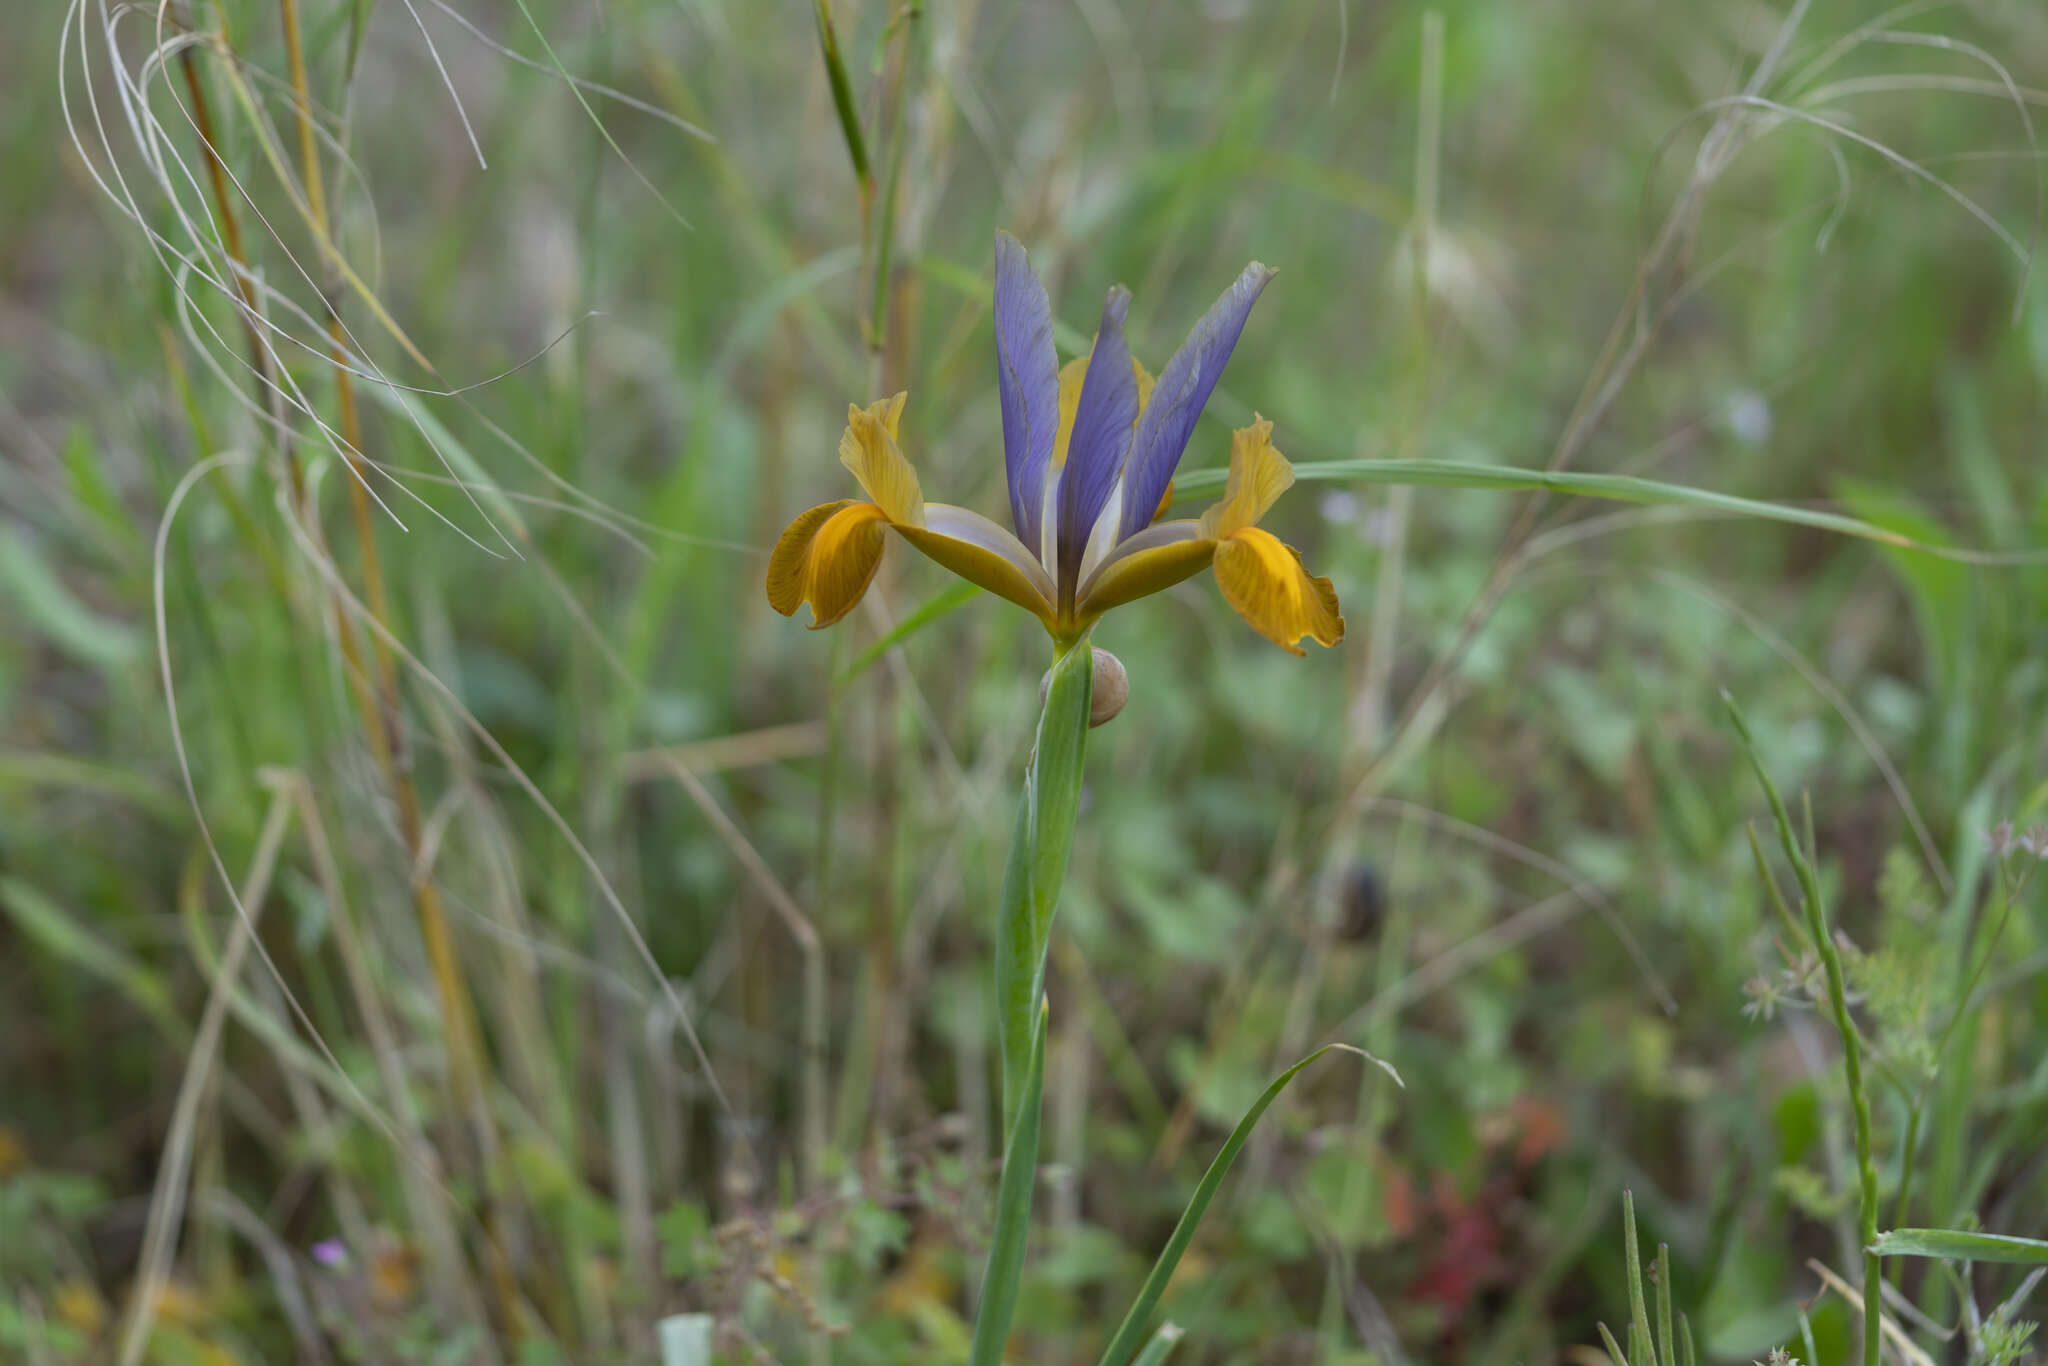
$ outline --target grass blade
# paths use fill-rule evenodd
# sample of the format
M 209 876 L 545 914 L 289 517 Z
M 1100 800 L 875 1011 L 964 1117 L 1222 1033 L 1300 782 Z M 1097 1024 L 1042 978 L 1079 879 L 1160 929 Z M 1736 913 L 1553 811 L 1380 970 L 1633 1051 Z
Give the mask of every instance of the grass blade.
M 1352 1053 L 1378 1064 L 1399 1086 L 1400 1078 L 1391 1066 L 1348 1044 L 1327 1044 L 1308 1054 L 1274 1079 L 1241 1119 L 1202 1178 L 1126 1316 L 1100 1358 L 1098 1366 L 1124 1366 L 1138 1348 L 1147 1323 L 1217 1191 L 1237 1155 L 1270 1105 L 1299 1073 L 1333 1049 Z
M 1624 1190 L 1623 1206 L 1627 1276 L 1631 1310 L 1630 1327 L 1631 1346 L 1638 1354 L 1638 1366 L 1658 1366 L 1644 1292 L 1638 1235 L 1634 1214 L 1632 1191 Z
M 1161 1325 L 1134 1362 L 1132 1366 L 1160 1366 L 1184 1336 L 1184 1331 L 1170 1322 Z
M 1029 1055 L 1021 1103 L 1006 1143 L 993 1234 L 983 1277 L 969 1366 L 1000 1366 L 1016 1303 L 1026 1246 L 1037 1167 L 1047 1012 L 1041 1008 Z
M 1870 1250 L 1878 1256 L 1911 1256 L 2000 1263 L 2048 1266 L 2048 1242 L 2015 1236 L 1953 1230 L 1907 1228 L 1888 1231 L 1876 1238 Z
M 1341 482 L 1516 491 L 1546 490 L 1564 495 L 1648 505 L 1683 507 L 1803 525 L 1948 559 L 1989 563 L 2030 563 L 2041 557 L 2033 553 L 1984 554 L 1931 544 L 1853 517 L 1630 476 L 1566 471 L 1546 472 L 1515 467 L 1432 460 L 1349 460 L 1304 463 L 1293 466 L 1297 482 Z M 1175 480 L 1176 497 L 1205 496 L 1222 491 L 1226 470 L 1206 469 L 1181 473 Z
M 856 102 L 840 51 L 829 0 L 814 0 L 814 15 L 822 55 L 842 132 L 863 200 L 873 193 L 873 182 Z
M 1631 1366 L 1628 1358 L 1616 1341 L 1604 1322 L 1598 1322 L 1596 1326 L 1600 1334 L 1610 1360 L 1617 1366 Z
M 978 586 L 963 579 L 952 583 L 922 603 L 892 629 L 862 652 L 835 680 L 835 686 L 844 686 L 854 680 L 894 646 L 955 610 L 983 592 Z
M 75 916 L 35 886 L 12 876 L 0 876 L 0 905 L 25 939 L 38 944 L 46 951 L 90 976 L 112 984 L 170 1037 L 182 1040 L 186 1029 L 173 1004 L 169 988 L 162 977 L 117 946 L 94 934 Z
M 1658 1243 L 1656 1296 L 1658 1341 L 1657 1350 L 1662 1366 L 1676 1366 L 1677 1358 L 1674 1344 L 1670 1257 L 1668 1244 Z

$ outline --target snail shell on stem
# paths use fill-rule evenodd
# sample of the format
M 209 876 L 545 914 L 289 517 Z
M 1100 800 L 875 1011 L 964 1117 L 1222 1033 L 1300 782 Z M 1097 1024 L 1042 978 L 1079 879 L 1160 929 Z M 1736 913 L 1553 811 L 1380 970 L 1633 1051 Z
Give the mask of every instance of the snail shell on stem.
M 1091 646 L 1092 679 L 1091 688 L 1090 728 L 1098 727 L 1113 719 L 1122 711 L 1128 700 L 1129 688 L 1127 672 L 1119 659 L 1108 651 Z M 1051 676 L 1049 669 L 1041 678 L 1039 701 L 1042 708 L 1048 696 Z

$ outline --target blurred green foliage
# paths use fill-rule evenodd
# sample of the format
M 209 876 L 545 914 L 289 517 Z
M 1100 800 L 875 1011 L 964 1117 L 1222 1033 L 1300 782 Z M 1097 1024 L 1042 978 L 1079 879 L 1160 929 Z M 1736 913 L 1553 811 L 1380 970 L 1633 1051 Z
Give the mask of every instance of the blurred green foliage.
M 984 598 L 938 615 L 858 673 L 861 653 L 947 586 L 915 556 L 891 557 L 864 610 L 816 637 L 766 609 L 765 549 L 794 510 L 847 491 L 833 449 L 846 404 L 907 387 L 904 446 L 932 490 L 992 514 L 1004 501 L 985 274 L 994 227 L 1029 243 L 1073 355 L 1109 284 L 1133 288 L 1132 347 L 1154 369 L 1247 258 L 1278 266 L 1187 461 L 1212 468 L 1255 408 L 1292 459 L 1421 458 L 1620 473 L 1837 511 L 2005 562 L 1964 563 L 1769 523 L 1477 491 L 1302 486 L 1273 524 L 1337 582 L 1350 639 L 1298 662 L 1248 632 L 1201 578 L 1106 623 L 1134 694 L 1093 750 L 1051 973 L 1043 1164 L 1015 1360 L 1093 1361 L 1229 1128 L 1278 1071 L 1322 1041 L 1353 1042 L 1400 1067 L 1403 1092 L 1316 1068 L 1266 1116 L 1165 1296 L 1181 1362 L 1582 1362 L 1630 1307 L 1616 1208 L 1625 1185 L 1706 1361 L 1849 1359 L 1859 1317 L 1808 1265 L 1856 1279 L 1850 1115 L 1811 965 L 1759 886 L 1742 826 L 1763 811 L 1716 694 L 1739 697 L 1777 784 L 1812 796 L 1818 862 L 1872 1068 L 1884 1223 L 2048 1237 L 2048 924 L 2028 853 L 1986 854 L 1988 829 L 2048 821 L 2048 571 L 2026 554 L 2048 545 L 2048 283 L 2021 262 L 2035 235 L 2048 14 L 2018 1 L 1880 17 L 1857 5 L 952 3 L 832 5 L 878 186 L 901 145 L 880 335 L 870 232 L 805 4 L 298 0 L 333 240 L 363 286 L 336 285 L 307 216 L 290 66 L 276 0 L 127 13 L 93 0 L 17 16 L 0 65 L 0 1358 L 110 1360 L 144 1299 L 147 1361 L 658 1361 L 664 1319 L 711 1313 L 721 1361 L 956 1362 L 965 1355 L 1000 1146 L 987 962 L 1001 860 L 1047 652 L 1033 622 Z M 1901 1289 L 1952 1341 L 1904 1323 L 1938 1360 L 2015 1360 L 2021 1277 L 1898 1260 Z M 332 299 L 350 331 L 390 637 L 409 652 L 382 693 L 322 308 Z M 284 393 L 253 371 L 179 52 L 186 23 Z M 422 881 L 438 889 L 477 1022 L 484 1078 L 471 1106 L 417 906 Z M 231 882 L 262 888 L 255 954 L 230 985 Z M 421 810 L 415 850 L 375 727 L 389 726 Z M 366 304 L 373 295 L 436 369 L 422 370 Z M 150 1227 L 176 1231 L 144 1298 Z M 274 812 L 287 826 L 264 878 L 259 843 Z

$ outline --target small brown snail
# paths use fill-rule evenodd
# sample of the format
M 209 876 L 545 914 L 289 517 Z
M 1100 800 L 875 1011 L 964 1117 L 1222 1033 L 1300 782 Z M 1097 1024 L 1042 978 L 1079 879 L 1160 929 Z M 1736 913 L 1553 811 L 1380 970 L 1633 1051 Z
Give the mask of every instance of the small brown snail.
M 1091 647 L 1092 678 L 1091 687 L 1090 728 L 1098 727 L 1115 718 L 1123 709 L 1129 698 L 1129 683 L 1125 667 L 1117 657 L 1103 649 Z M 1048 695 L 1052 673 L 1048 670 L 1041 678 L 1039 698 L 1042 708 Z

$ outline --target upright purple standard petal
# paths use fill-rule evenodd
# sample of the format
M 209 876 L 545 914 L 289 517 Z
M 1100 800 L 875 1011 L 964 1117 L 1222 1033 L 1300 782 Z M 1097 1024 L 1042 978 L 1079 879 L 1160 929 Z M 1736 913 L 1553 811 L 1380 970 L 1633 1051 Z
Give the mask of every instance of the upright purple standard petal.
M 1001 230 L 996 233 L 993 305 L 1006 466 L 1013 521 L 1019 539 L 1027 546 L 1039 545 L 1043 485 L 1059 423 L 1058 364 L 1053 340 L 1051 312 L 1046 290 L 1027 262 L 1025 250 L 1015 237 Z
M 1132 427 L 1138 416 L 1137 384 L 1122 326 L 1130 303 L 1130 291 L 1118 285 L 1109 291 L 1078 400 L 1059 489 L 1058 534 L 1059 581 L 1063 594 L 1071 596 L 1088 538 L 1131 449 Z
M 1191 331 L 1186 341 L 1161 372 L 1135 432 L 1125 483 L 1119 537 L 1128 536 L 1148 525 L 1183 453 L 1197 421 L 1229 359 L 1252 306 L 1274 273 L 1271 269 L 1253 261 Z

